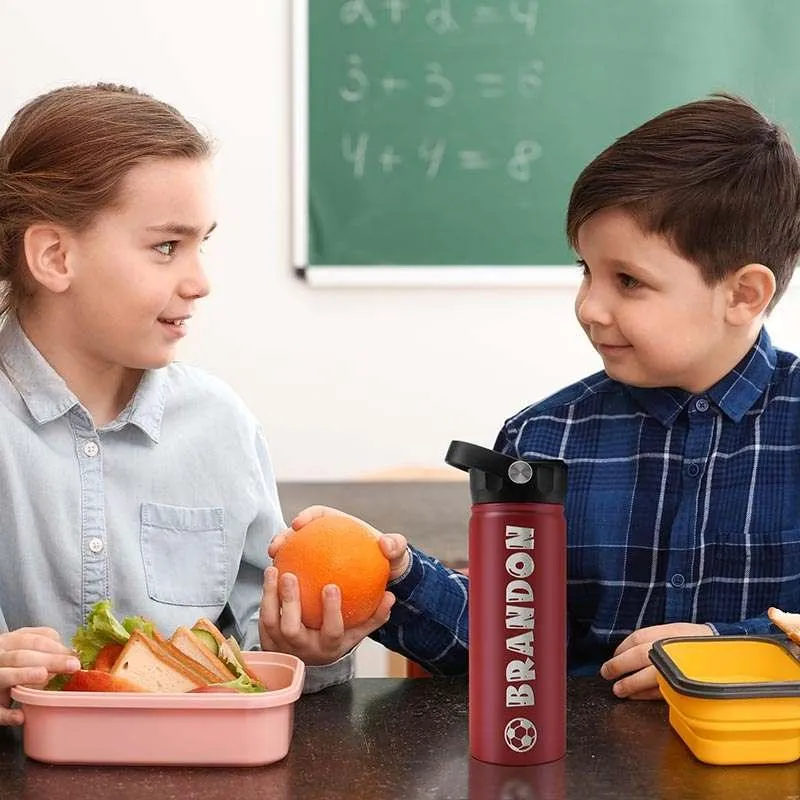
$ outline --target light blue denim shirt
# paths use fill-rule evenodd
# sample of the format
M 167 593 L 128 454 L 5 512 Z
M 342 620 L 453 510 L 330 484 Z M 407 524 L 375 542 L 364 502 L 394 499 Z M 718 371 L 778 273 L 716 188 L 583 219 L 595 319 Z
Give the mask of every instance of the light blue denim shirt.
M 165 634 L 204 615 L 217 622 L 226 635 L 233 634 L 246 650 L 258 647 L 258 618 L 269 539 L 285 527 L 266 443 L 258 422 L 228 386 L 198 368 L 177 363 L 145 373 L 132 400 L 115 421 L 97 429 L 88 413 L 25 335 L 15 317 L 9 316 L 0 334 L 0 630 L 32 626 L 55 627 L 67 644 L 95 601 L 110 597 L 117 616 L 140 615 L 150 618 Z M 306 692 L 350 678 L 352 657 L 328 666 L 307 669 Z

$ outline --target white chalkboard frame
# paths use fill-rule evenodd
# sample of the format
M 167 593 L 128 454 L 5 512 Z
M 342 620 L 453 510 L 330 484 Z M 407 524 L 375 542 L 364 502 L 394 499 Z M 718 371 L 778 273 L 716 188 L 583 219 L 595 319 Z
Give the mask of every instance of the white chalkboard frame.
M 291 202 L 291 255 L 294 273 L 313 287 L 448 287 L 459 288 L 504 287 L 513 288 L 536 287 L 562 287 L 577 288 L 580 282 L 580 271 L 567 265 L 549 266 L 456 266 L 405 266 L 358 265 L 350 266 L 315 266 L 308 263 L 309 208 L 308 122 L 308 0 L 291 0 L 291 66 L 291 147 L 292 151 Z

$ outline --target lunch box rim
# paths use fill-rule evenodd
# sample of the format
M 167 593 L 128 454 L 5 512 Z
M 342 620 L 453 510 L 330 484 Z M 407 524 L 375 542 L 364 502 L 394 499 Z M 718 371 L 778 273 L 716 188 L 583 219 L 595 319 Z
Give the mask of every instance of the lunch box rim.
M 800 677 L 800 662 L 786 645 L 786 639 L 782 637 L 756 636 L 705 636 L 701 637 L 672 637 L 655 641 L 649 653 L 650 660 L 674 690 L 684 695 L 706 699 L 747 699 L 793 697 L 800 697 L 800 679 L 793 681 L 773 681 L 716 683 L 688 678 L 666 652 L 665 647 L 671 643 L 688 642 L 697 643 L 703 641 L 742 641 L 759 642 L 778 647 L 790 657 L 798 661 L 798 673 Z

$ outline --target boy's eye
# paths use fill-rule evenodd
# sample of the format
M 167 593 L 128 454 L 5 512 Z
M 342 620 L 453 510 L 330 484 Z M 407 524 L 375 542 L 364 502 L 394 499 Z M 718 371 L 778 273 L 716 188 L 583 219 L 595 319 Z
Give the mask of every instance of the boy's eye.
M 640 283 L 637 279 L 629 275 L 624 273 L 620 273 L 618 277 L 622 287 L 628 289 L 637 287 Z
M 173 256 L 178 245 L 178 241 L 173 240 L 173 241 L 162 242 L 154 247 L 156 251 L 165 256 Z

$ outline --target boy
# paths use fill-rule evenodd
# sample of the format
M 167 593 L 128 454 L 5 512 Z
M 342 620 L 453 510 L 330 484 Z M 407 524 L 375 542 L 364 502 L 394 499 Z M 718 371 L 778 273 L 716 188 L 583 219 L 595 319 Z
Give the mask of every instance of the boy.
M 523 459 L 561 458 L 569 465 L 567 494 L 569 663 L 571 673 L 600 671 L 620 698 L 651 699 L 660 697 L 648 653 L 653 640 L 670 636 L 765 633 L 770 630 L 767 607 L 800 607 L 800 510 L 795 487 L 800 486 L 800 370 L 795 356 L 774 349 L 762 323 L 786 289 L 800 253 L 800 165 L 785 133 L 742 99 L 719 95 L 669 110 L 622 137 L 585 168 L 572 190 L 566 228 L 584 274 L 574 307 L 579 322 L 602 359 L 605 369 L 510 417 L 497 438 L 495 449 Z M 429 568 L 425 555 L 412 552 L 410 574 L 389 587 L 398 599 L 389 621 L 372 636 L 401 652 L 416 623 L 429 626 L 428 616 L 453 579 L 442 567 Z M 466 625 L 461 610 L 445 603 L 436 615 L 439 628 L 452 632 L 448 661 L 466 663 Z M 429 664 L 418 648 L 411 656 Z
M 785 133 L 740 98 L 717 96 L 669 110 L 618 140 L 583 171 L 573 189 L 567 213 L 567 234 L 585 274 L 574 304 L 578 321 L 603 360 L 605 370 L 508 419 L 498 437 L 495 449 L 524 458 L 562 457 L 570 467 L 567 495 L 570 657 L 572 669 L 599 666 L 619 697 L 659 697 L 648 653 L 652 641 L 669 636 L 763 633 L 769 631 L 768 606 L 795 608 L 800 600 L 800 508 L 793 497 L 800 473 L 800 375 L 795 356 L 775 351 L 762 324 L 786 288 L 800 253 L 800 165 Z

